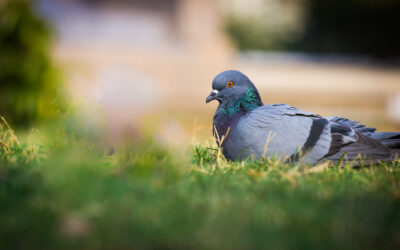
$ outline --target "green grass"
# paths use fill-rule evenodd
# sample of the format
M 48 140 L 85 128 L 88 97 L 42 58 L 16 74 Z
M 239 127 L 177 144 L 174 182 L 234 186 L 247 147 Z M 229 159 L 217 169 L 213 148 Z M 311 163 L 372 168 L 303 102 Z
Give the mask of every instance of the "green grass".
M 345 165 L 337 166 L 320 165 L 315 167 L 284 164 L 278 160 L 268 159 L 256 162 L 229 163 L 224 160 L 215 146 L 197 144 L 183 157 L 152 142 L 142 142 L 135 145 L 118 147 L 112 156 L 96 145 L 92 137 L 79 134 L 76 129 L 57 128 L 31 132 L 24 140 L 18 139 L 10 128 L 2 120 L 0 127 L 0 249 L 142 249 L 159 248 L 182 249 L 247 249 L 251 248 L 286 249 L 393 249 L 400 247 L 400 164 L 396 162 L 378 165 L 367 168 L 353 169 Z

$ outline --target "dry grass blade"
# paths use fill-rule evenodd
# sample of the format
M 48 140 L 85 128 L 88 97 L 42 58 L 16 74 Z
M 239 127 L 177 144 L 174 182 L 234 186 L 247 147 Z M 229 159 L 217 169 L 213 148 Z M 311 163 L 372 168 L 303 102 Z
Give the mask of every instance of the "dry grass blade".
M 325 162 L 320 164 L 313 167 L 311 167 L 305 170 L 304 173 L 316 173 L 321 172 L 328 168 L 330 165 L 330 161 L 325 161 Z
M 0 145 L 4 148 L 5 148 L 7 152 L 9 149 L 8 145 L 1 140 L 0 141 Z
M 21 144 L 18 138 L 15 134 L 14 131 L 3 116 L 0 116 L 0 118 L 5 126 L 7 127 L 7 132 L 8 132 L 7 134 L 11 136 L 14 141 L 20 146 L 21 146 Z
M 272 139 L 276 136 L 276 133 L 274 133 L 272 134 L 271 130 L 268 134 L 268 136 L 266 140 L 266 142 L 264 146 L 263 158 L 266 158 L 266 154 L 268 150 L 268 145 Z
M 249 169 L 247 172 L 247 174 L 248 176 L 256 178 L 256 177 L 259 178 L 257 177 L 263 178 L 267 175 L 266 174 L 262 172 L 254 170 L 255 169 Z
M 218 144 L 218 148 L 217 159 L 218 165 L 221 165 L 222 151 L 221 153 L 222 145 L 224 141 L 227 137 L 230 131 L 230 127 L 228 127 L 227 131 L 224 136 L 223 134 L 221 138 L 215 126 L 214 127 L 215 134 L 217 138 L 216 137 Z

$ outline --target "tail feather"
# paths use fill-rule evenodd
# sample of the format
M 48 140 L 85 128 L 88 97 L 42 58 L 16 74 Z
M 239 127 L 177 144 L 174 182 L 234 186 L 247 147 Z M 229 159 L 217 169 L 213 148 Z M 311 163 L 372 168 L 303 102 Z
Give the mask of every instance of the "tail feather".
M 331 152 L 327 154 L 324 158 L 328 160 L 339 160 L 346 153 L 346 159 L 351 161 L 360 159 L 365 160 L 369 162 L 382 161 L 388 161 L 392 160 L 392 154 L 391 149 L 385 146 L 380 142 L 360 133 L 356 133 L 357 140 L 353 142 L 348 143 L 344 142 L 341 138 L 336 136 L 332 138 L 333 140 L 331 144 Z
M 358 161 L 359 155 L 364 160 L 363 164 L 365 164 L 365 159 L 370 164 L 382 161 L 388 161 L 400 159 L 400 132 L 376 132 L 375 128 L 368 127 L 357 122 L 340 117 L 327 117 L 331 126 L 332 140 L 330 151 L 323 159 L 338 161 L 344 152 L 349 161 L 356 165 Z
M 368 136 L 380 142 L 386 146 L 392 149 L 400 149 L 400 133 L 398 132 L 376 132 Z

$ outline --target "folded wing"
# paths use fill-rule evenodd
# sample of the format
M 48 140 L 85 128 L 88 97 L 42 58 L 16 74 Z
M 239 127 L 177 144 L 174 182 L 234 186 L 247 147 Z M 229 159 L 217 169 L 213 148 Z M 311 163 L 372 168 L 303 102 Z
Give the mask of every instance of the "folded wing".
M 300 110 L 291 106 L 283 104 L 276 104 L 272 105 L 268 105 L 257 108 L 241 119 L 237 125 L 238 133 L 233 134 L 230 147 L 235 144 L 240 146 L 234 148 L 230 153 L 233 155 L 239 154 L 241 159 L 253 155 L 257 158 L 272 155 L 289 157 L 289 159 L 297 161 L 301 158 L 310 163 L 315 163 L 329 152 L 331 140 L 330 129 L 328 120 L 318 115 Z

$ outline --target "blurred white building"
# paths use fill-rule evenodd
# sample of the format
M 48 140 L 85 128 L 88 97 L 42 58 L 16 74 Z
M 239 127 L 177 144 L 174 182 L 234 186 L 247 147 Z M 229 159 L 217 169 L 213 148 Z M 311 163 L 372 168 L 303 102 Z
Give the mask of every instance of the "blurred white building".
M 147 76 L 152 79 L 154 83 L 159 85 L 159 91 L 164 95 L 177 99 L 182 98 L 187 101 L 193 101 L 191 94 L 201 89 L 208 92 L 210 79 L 217 73 L 230 66 L 232 51 L 231 47 L 222 30 L 222 21 L 219 12 L 219 1 L 209 0 L 121 0 L 112 1 L 91 0 L 40 0 L 39 5 L 40 10 L 54 24 L 57 34 L 56 54 L 62 63 L 68 67 L 68 75 L 70 84 L 82 86 L 84 78 L 88 83 L 79 92 L 84 93 L 93 89 L 96 80 L 100 78 L 109 67 L 115 68 L 120 66 Z
M 232 66 L 232 49 L 223 32 L 219 1 L 211 0 L 116 0 L 112 1 L 100 0 L 40 0 L 37 7 L 43 15 L 48 18 L 55 28 L 56 34 L 55 54 L 65 73 L 67 83 L 74 98 L 94 109 L 103 109 L 109 122 L 109 133 L 113 142 L 127 130 L 135 131 L 139 120 L 145 115 L 157 111 L 161 125 L 160 134 L 163 134 L 163 121 L 172 121 L 165 112 L 168 108 L 186 112 L 196 106 L 205 105 L 204 99 L 210 90 L 211 79 L 220 71 Z M 180 138 L 184 132 L 173 134 L 166 132 L 170 138 Z

